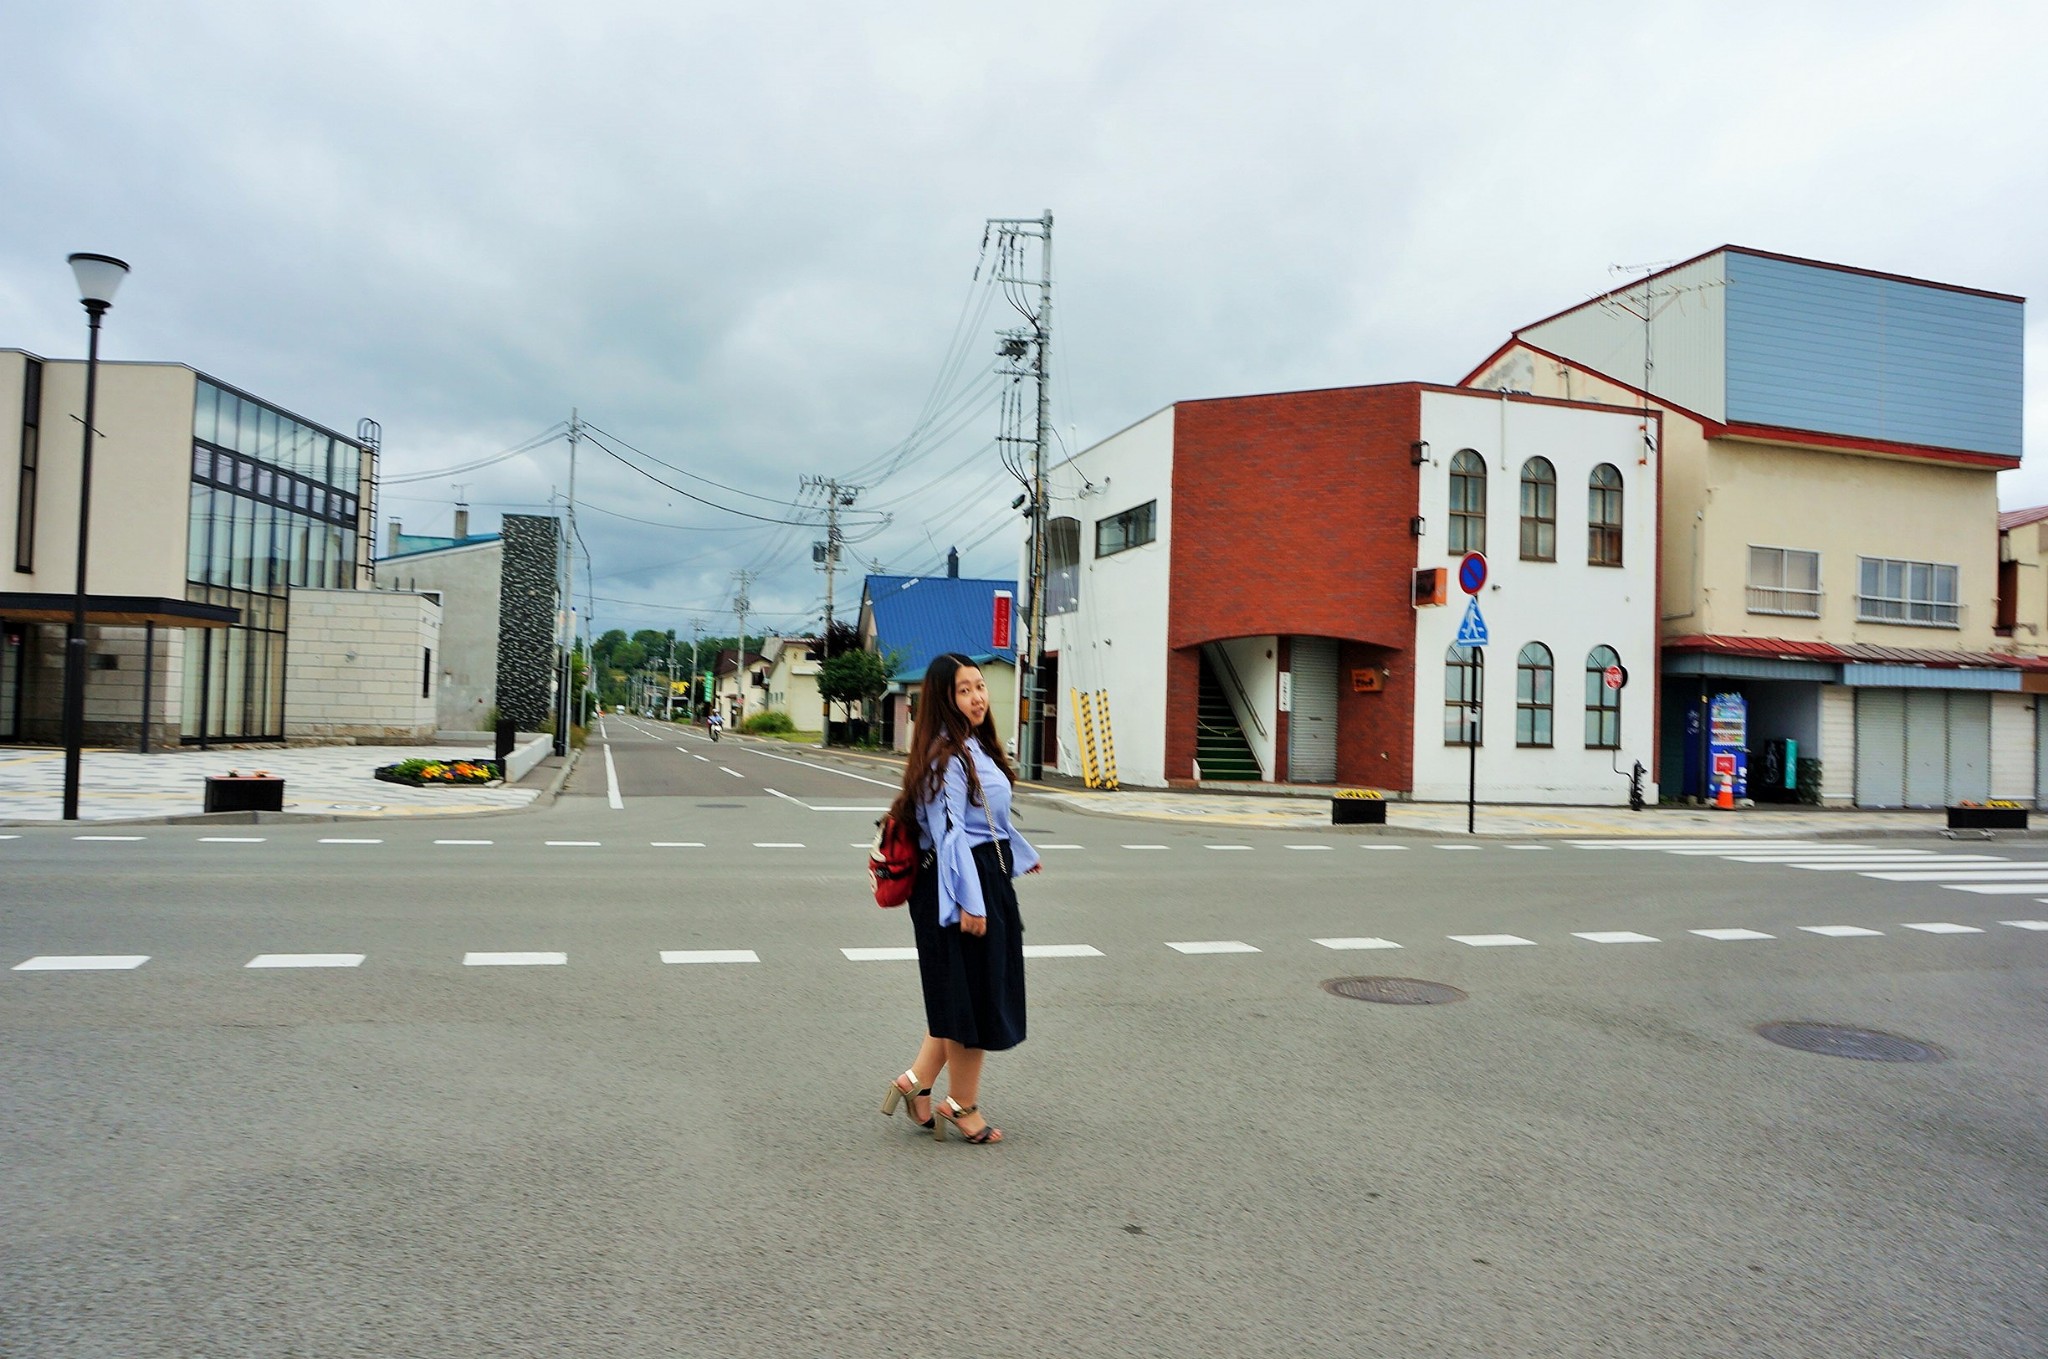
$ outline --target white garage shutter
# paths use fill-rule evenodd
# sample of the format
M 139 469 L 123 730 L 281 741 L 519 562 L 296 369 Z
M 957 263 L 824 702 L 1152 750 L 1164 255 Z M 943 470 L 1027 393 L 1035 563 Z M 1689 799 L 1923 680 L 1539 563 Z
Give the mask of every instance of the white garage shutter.
M 1948 695 L 1948 753 L 1947 802 L 1971 801 L 1982 802 L 1990 798 L 1990 694 L 1975 692 L 1953 692 Z
M 1337 692 L 1338 644 L 1334 640 L 1296 637 L 1291 642 L 1291 705 L 1289 751 L 1289 781 L 1299 783 L 1334 783 L 1337 769 Z
M 1904 695 L 1906 740 L 1904 802 L 1909 807 L 1932 807 L 1941 805 L 1946 797 L 1948 756 L 1947 694 L 1933 690 L 1905 690 Z
M 1903 806 L 1904 799 L 1905 735 L 1904 690 L 1860 689 L 1855 692 L 1855 800 L 1859 806 L 1883 808 Z

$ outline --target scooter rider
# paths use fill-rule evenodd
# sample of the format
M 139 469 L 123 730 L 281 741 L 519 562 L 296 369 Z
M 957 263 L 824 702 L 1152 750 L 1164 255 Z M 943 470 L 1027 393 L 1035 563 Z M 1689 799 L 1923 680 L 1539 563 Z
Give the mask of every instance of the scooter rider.
M 715 710 L 709 714 L 707 722 L 711 739 L 714 743 L 718 741 L 723 727 L 723 721 L 720 714 Z

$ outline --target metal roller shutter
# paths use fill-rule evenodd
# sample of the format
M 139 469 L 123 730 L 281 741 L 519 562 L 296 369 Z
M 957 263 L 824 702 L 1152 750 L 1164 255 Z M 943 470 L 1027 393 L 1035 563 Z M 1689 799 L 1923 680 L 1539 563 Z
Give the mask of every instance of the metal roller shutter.
M 1951 692 L 1948 696 L 1948 760 L 1946 801 L 1952 804 L 1963 800 L 1982 802 L 1990 798 L 1991 701 L 1989 693 Z
M 1291 703 L 1289 753 L 1289 781 L 1300 783 L 1332 783 L 1336 780 L 1338 643 L 1328 639 L 1295 637 L 1291 644 Z
M 1934 690 L 1907 690 L 1903 693 L 1905 713 L 1905 770 L 1904 803 L 1912 807 L 1932 807 L 1942 805 L 1946 797 L 1948 765 L 1947 694 Z
M 1904 799 L 1905 735 L 1904 691 L 1860 688 L 1855 694 L 1855 801 L 1859 806 L 1883 808 L 1903 806 Z

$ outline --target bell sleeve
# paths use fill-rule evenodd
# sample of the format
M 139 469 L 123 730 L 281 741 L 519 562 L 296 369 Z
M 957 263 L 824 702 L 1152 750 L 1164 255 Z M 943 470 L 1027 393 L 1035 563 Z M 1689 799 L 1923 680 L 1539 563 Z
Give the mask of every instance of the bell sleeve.
M 984 917 L 985 909 L 979 876 L 965 822 L 968 805 L 968 781 L 962 757 L 950 761 L 937 798 L 923 804 L 925 826 L 934 844 L 938 892 L 938 925 L 943 928 L 957 924 L 961 913 Z

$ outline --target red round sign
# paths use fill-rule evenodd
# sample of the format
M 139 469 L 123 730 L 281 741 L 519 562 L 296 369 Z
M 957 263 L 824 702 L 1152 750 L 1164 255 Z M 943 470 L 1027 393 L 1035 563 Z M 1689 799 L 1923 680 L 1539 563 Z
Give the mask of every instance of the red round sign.
M 1487 578 L 1488 571 L 1486 558 L 1480 552 L 1469 552 L 1461 560 L 1458 572 L 1458 579 L 1461 589 L 1469 595 L 1476 595 L 1484 585 Z
M 1606 668 L 1603 672 L 1603 680 L 1606 687 L 1612 690 L 1619 690 L 1626 684 L 1627 676 L 1626 669 L 1619 665 L 1613 665 Z

